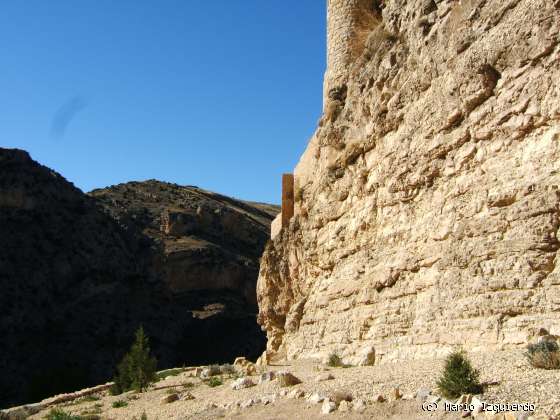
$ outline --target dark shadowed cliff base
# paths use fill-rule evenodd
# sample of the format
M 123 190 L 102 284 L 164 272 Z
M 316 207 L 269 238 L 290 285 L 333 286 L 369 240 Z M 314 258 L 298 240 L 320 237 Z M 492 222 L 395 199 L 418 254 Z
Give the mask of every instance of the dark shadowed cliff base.
M 153 349 L 159 361 L 158 368 L 229 361 L 240 354 L 255 359 L 264 349 L 265 337 L 256 323 L 255 287 L 258 270 L 258 258 L 268 238 L 269 224 L 276 211 L 274 206 L 243 202 L 198 189 L 153 181 L 124 184 L 86 195 L 58 174 L 32 160 L 25 151 L 0 149 L 0 329 L 2 340 L 0 353 L 0 408 L 110 380 L 116 364 L 130 345 L 136 328 L 142 324 L 151 338 Z M 162 214 L 171 214 L 171 230 L 160 229 Z

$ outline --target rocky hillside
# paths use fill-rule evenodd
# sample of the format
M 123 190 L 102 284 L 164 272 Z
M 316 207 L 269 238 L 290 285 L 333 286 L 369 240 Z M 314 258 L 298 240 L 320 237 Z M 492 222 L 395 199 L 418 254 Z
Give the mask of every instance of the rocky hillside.
M 278 214 L 278 207 L 265 204 L 244 202 L 194 187 L 183 187 L 178 185 L 151 180 L 144 182 L 132 182 L 90 192 L 127 231 L 140 232 L 143 237 L 151 238 L 155 247 L 161 250 L 163 259 L 156 264 L 161 268 L 170 290 L 176 295 L 199 290 L 229 290 L 242 296 L 256 309 L 256 280 L 258 273 L 258 261 L 269 235 L 271 219 Z
M 255 320 L 254 296 L 250 289 L 255 286 L 259 253 L 268 237 L 268 226 L 275 208 L 264 205 L 253 205 L 192 188 L 184 188 L 153 182 L 124 185 L 93 193 L 99 199 L 84 194 L 58 174 L 32 160 L 25 151 L 0 149 L 0 328 L 3 344 L 0 352 L 0 407 L 38 399 L 65 390 L 71 390 L 105 381 L 111 377 L 116 363 L 130 345 L 134 331 L 142 324 L 150 336 L 161 368 L 192 363 L 206 363 L 229 360 L 241 354 L 254 357 L 264 344 L 264 338 Z M 159 201 L 168 210 L 187 209 L 191 198 L 213 217 L 209 225 L 199 225 L 196 237 L 182 231 L 158 240 L 159 209 L 154 203 Z M 220 223 L 220 215 L 236 220 L 237 226 L 248 231 L 226 230 L 230 222 Z M 147 190 L 154 196 L 143 205 L 138 197 Z M 236 274 L 221 277 L 231 267 Z M 192 198 L 195 190 L 202 198 Z M 182 197 L 175 202 L 170 196 Z
M 542 329 L 560 335 L 560 267 L 557 263 L 560 204 L 560 5 L 559 1 L 508 0 L 388 0 L 382 1 L 328 0 L 328 67 L 325 78 L 324 115 L 295 171 L 295 216 L 264 252 L 258 285 L 259 321 L 268 331 L 267 359 L 323 356 L 334 351 L 350 360 L 365 348 L 374 351 L 376 362 L 442 354 L 458 344 L 472 351 L 522 346 Z

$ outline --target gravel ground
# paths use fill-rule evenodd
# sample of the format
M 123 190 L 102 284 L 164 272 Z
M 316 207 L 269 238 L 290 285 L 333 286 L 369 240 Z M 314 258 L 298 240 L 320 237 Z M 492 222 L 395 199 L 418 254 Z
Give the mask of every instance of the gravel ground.
M 224 378 L 224 385 L 212 388 L 188 372 L 157 382 L 156 387 L 173 386 L 181 400 L 163 405 L 160 400 L 171 392 L 169 388 L 149 391 L 141 394 L 128 393 L 118 396 L 100 395 L 100 401 L 77 402 L 58 406 L 68 413 L 77 414 L 96 411 L 102 419 L 140 419 L 144 412 L 149 419 L 208 419 L 228 417 L 255 419 L 323 418 L 320 404 L 313 404 L 303 399 L 298 400 L 279 395 L 281 389 L 275 381 L 240 390 L 231 390 L 233 379 Z M 322 382 L 314 381 L 320 372 L 318 363 L 309 361 L 293 361 L 281 366 L 270 366 L 269 371 L 289 370 L 304 382 L 288 389 L 300 389 L 309 395 L 314 392 L 347 391 L 355 398 L 361 398 L 368 402 L 368 410 L 364 414 L 338 412 L 331 414 L 331 418 L 461 418 L 456 414 L 442 412 L 430 413 L 422 412 L 421 403 L 415 400 L 405 401 L 391 401 L 392 389 L 397 386 L 404 394 L 413 394 L 420 388 L 436 389 L 435 383 L 443 365 L 443 360 L 433 359 L 425 359 L 396 363 L 389 363 L 368 367 L 328 368 L 335 379 Z M 560 370 L 550 371 L 535 369 L 529 366 L 521 351 L 467 354 L 475 367 L 480 370 L 482 382 L 498 383 L 487 387 L 485 392 L 480 398 L 484 401 L 494 403 L 535 403 L 536 413 L 560 417 Z M 276 401 L 266 406 L 260 403 L 248 408 L 223 408 L 227 405 L 241 404 L 251 398 L 277 395 Z M 373 397 L 382 393 L 390 402 L 373 403 Z M 129 405 L 121 408 L 113 408 L 112 403 L 118 400 L 125 400 Z M 194 396 L 194 400 L 182 400 L 189 392 Z M 46 410 L 30 418 L 44 418 Z M 193 386 L 187 389 L 181 385 L 189 381 Z M 252 377 L 257 383 L 258 377 Z

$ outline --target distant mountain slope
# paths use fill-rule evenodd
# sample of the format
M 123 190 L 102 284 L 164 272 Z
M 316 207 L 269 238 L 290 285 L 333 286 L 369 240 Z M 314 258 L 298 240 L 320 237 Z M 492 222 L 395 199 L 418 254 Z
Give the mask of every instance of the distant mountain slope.
M 159 201 L 172 214 L 187 215 L 197 193 L 182 194 L 180 187 L 153 181 L 120 186 L 86 195 L 58 174 L 32 160 L 25 151 L 0 148 L 0 331 L 2 338 L 0 353 L 0 407 L 31 401 L 64 390 L 70 390 L 109 379 L 117 362 L 130 344 L 134 330 L 142 324 L 150 336 L 161 367 L 229 360 L 242 353 L 254 358 L 264 347 L 264 336 L 255 322 L 254 291 L 259 254 L 268 235 L 267 226 L 272 217 L 262 208 L 200 190 L 202 208 L 234 220 L 242 238 L 236 239 L 217 216 L 207 228 L 197 227 L 198 236 L 180 235 L 159 237 Z M 238 271 L 220 283 L 220 275 L 227 275 L 229 267 Z M 153 197 L 142 201 L 137 196 L 152 190 Z M 192 288 L 182 270 L 199 282 Z M 176 197 L 183 196 L 177 208 L 171 205 Z
M 131 182 L 93 191 L 89 194 L 98 200 L 117 221 L 130 231 L 141 231 L 163 250 L 162 271 L 169 287 L 175 294 L 198 290 L 226 289 L 240 293 L 256 310 L 256 279 L 258 275 L 258 261 L 269 235 L 271 219 L 278 213 L 279 208 L 271 205 L 241 201 L 191 186 L 184 186 L 151 180 L 143 182 Z

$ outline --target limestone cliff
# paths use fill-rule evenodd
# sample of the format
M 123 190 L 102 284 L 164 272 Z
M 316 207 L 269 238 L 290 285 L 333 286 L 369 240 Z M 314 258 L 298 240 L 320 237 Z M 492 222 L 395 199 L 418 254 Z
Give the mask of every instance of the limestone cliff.
M 295 215 L 266 248 L 261 265 L 257 291 L 260 308 L 259 321 L 268 334 L 267 358 L 322 357 L 333 351 L 349 359 L 373 345 L 377 361 L 441 354 L 456 345 L 478 350 L 524 345 L 541 327 L 560 335 L 560 266 L 557 262 L 560 203 L 560 2 L 551 0 L 328 0 L 328 67 L 325 75 L 324 111 L 320 124 L 295 170 Z

